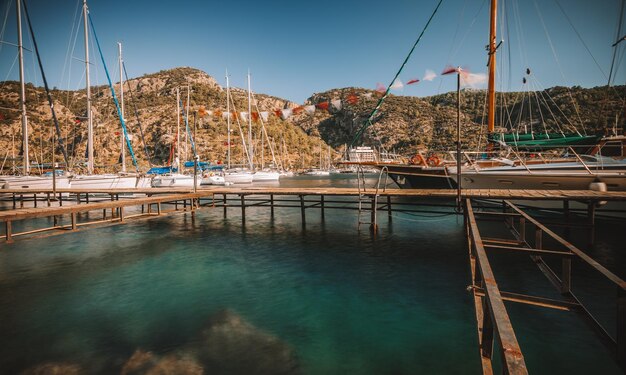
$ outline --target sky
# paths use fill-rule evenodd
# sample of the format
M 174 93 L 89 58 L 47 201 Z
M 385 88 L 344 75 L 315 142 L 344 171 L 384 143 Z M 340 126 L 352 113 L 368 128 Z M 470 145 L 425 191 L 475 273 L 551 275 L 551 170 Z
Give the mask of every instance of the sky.
M 231 86 L 246 87 L 246 73 L 251 70 L 253 91 L 302 103 L 313 94 L 335 88 L 356 87 L 375 89 L 378 83 L 389 85 L 440 0 L 282 1 L 220 0 L 159 1 L 149 0 L 90 0 L 88 4 L 98 38 L 114 82 L 118 81 L 117 42 L 122 42 L 124 59 L 129 76 L 134 77 L 180 66 L 188 66 L 204 70 L 224 86 L 225 69 L 229 70 Z M 557 85 L 590 87 L 607 85 L 622 0 L 499 0 L 498 40 L 503 39 L 497 58 L 499 90 L 545 89 Z M 444 0 L 398 79 L 405 84 L 403 88 L 391 92 L 398 95 L 427 96 L 455 90 L 455 79 L 439 75 L 447 65 L 461 66 L 473 74 L 474 79 L 465 85 L 484 89 L 483 77 L 486 72 L 489 0 Z M 50 87 L 75 90 L 84 87 L 84 52 L 81 14 L 82 0 L 26 0 Z M 8 43 L 17 43 L 15 0 L 0 0 L 1 39 L 0 50 L 0 80 L 18 80 L 17 48 Z M 91 49 L 91 84 L 105 84 L 106 77 L 96 50 Z M 42 86 L 34 54 L 25 51 L 26 80 Z M 619 47 L 614 84 L 626 84 L 625 41 Z M 24 46 L 32 50 L 32 44 L 24 21 Z M 526 86 L 521 86 L 526 68 L 532 69 Z M 438 75 L 431 81 L 423 80 L 428 69 Z M 410 79 L 421 79 L 417 84 L 405 85 Z M 93 34 L 90 43 L 95 48 Z

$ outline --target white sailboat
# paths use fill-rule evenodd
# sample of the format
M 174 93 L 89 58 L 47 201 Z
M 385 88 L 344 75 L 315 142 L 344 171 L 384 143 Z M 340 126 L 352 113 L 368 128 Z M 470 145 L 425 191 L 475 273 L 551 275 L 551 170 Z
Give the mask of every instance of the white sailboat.
M 94 145 L 93 122 L 91 106 L 92 102 L 91 98 L 90 75 L 89 48 L 89 41 L 88 10 L 87 1 L 83 0 L 84 41 L 85 55 L 85 67 L 86 85 L 87 107 L 88 140 L 87 149 L 88 160 L 87 161 L 87 175 L 75 175 L 71 177 L 71 187 L 78 189 L 127 189 L 137 187 L 138 177 L 135 175 L 129 175 L 125 174 L 125 148 L 122 146 L 122 174 L 94 174 Z M 120 97 L 122 101 L 121 108 L 121 116 L 124 117 L 123 94 L 123 80 L 120 69 Z M 119 53 L 120 65 L 121 67 L 121 44 L 119 44 Z M 125 136 L 122 131 L 122 144 L 124 146 Z
M 28 126 L 28 121 L 26 107 L 26 98 L 24 72 L 22 27 L 21 22 L 22 18 L 21 13 L 21 0 L 16 0 L 17 31 L 18 39 L 18 45 L 17 43 L 18 52 L 20 83 L 20 105 L 22 128 L 22 147 L 23 153 L 22 158 L 23 170 L 23 175 L 0 176 L 0 188 L 5 189 L 53 189 L 53 180 L 52 175 L 34 176 L 30 175 L 29 145 Z M 69 178 L 64 175 L 57 175 L 55 179 L 57 188 L 70 188 L 70 183 Z
M 226 70 L 226 83 L 227 105 L 227 144 L 228 142 L 227 151 L 227 168 L 223 170 L 223 173 L 225 184 L 250 184 L 253 180 L 253 175 L 250 170 L 240 169 L 233 169 L 231 162 L 231 140 L 230 136 L 231 132 L 230 122 L 231 116 L 230 105 L 232 99 L 230 95 L 229 76 Z M 247 148 L 241 131 L 241 127 L 239 127 L 242 138 L 242 144 L 246 154 L 248 155 L 248 161 L 251 167 L 252 166 L 252 162 L 250 158 L 250 154 Z
M 152 187 L 194 187 L 194 176 L 180 173 L 181 168 L 180 159 L 180 146 L 179 142 L 180 136 L 180 92 L 178 88 L 176 90 L 177 125 L 176 148 L 177 155 L 173 164 L 171 170 L 177 172 L 172 172 L 155 176 L 152 180 Z M 202 182 L 202 176 L 199 174 L 196 179 L 196 187 L 200 186 Z

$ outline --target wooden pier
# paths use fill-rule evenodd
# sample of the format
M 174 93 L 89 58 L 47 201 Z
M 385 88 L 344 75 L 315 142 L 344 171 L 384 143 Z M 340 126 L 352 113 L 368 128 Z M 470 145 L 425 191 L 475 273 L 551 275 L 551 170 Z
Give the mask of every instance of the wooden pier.
M 374 236 L 378 229 L 378 211 L 385 213 L 390 221 L 394 212 L 423 212 L 433 205 L 441 212 L 442 206 L 454 214 L 463 214 L 468 247 L 471 281 L 468 289 L 473 295 L 477 326 L 479 353 L 484 374 L 493 374 L 493 355 L 499 355 L 503 373 L 528 374 L 524 357 L 504 303 L 521 303 L 576 313 L 598 334 L 600 341 L 607 346 L 621 368 L 626 371 L 626 282 L 604 267 L 524 211 L 516 201 L 556 201 L 566 220 L 557 225 L 577 225 L 588 229 L 592 242 L 597 208 L 604 203 L 626 202 L 626 192 L 602 192 L 586 190 L 512 190 L 498 189 L 462 191 L 462 210 L 458 210 L 457 191 L 448 189 L 423 190 L 401 189 L 249 187 L 216 187 L 197 189 L 109 189 L 93 190 L 57 189 L 55 194 L 49 190 L 18 189 L 1 191 L 0 200 L 11 208 L 0 212 L 0 221 L 5 223 L 4 242 L 1 248 L 19 236 L 28 237 L 45 231 L 45 235 L 73 232 L 88 225 L 121 224 L 133 219 L 149 218 L 172 213 L 188 212 L 194 216 L 198 209 L 219 209 L 226 218 L 230 210 L 240 210 L 242 224 L 246 223 L 246 209 L 265 207 L 272 218 L 278 209 L 300 209 L 302 225 L 306 224 L 306 212 L 311 209 L 318 210 L 323 221 L 328 210 L 353 210 L 358 212 L 356 228 L 367 223 Z M 488 258 L 490 252 L 508 253 L 529 256 L 538 268 L 557 289 L 563 299 L 550 299 L 500 290 Z M 582 262 L 610 282 L 617 291 L 614 302 L 617 310 L 616 335 L 609 334 L 572 291 L 572 261 Z M 510 231 L 512 238 L 487 238 L 481 236 L 478 223 L 483 220 L 501 221 Z M 53 226 L 18 232 L 14 231 L 13 222 L 52 217 Z M 571 202 L 582 203 L 583 224 L 570 222 Z M 542 257 L 561 259 L 560 272 L 554 271 Z M 561 248 L 548 249 L 544 247 L 544 236 Z M 488 206 L 475 204 L 486 200 L 495 203 Z M 69 219 L 69 224 L 59 224 L 58 218 Z M 622 219 L 626 221 L 626 212 L 618 211 Z

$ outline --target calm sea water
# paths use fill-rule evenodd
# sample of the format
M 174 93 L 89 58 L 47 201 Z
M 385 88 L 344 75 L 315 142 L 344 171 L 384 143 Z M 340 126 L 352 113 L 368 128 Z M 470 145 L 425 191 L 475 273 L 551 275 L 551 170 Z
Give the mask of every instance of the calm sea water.
M 328 210 L 323 222 L 317 210 L 307 210 L 307 224 L 302 228 L 299 209 L 278 209 L 272 220 L 268 208 L 248 208 L 244 226 L 238 209 L 231 209 L 225 220 L 220 209 L 201 209 L 194 220 L 187 213 L 40 239 L 21 240 L 0 250 L 0 373 L 12 374 L 39 363 L 65 361 L 79 364 L 90 373 L 116 373 L 138 347 L 162 354 L 176 351 L 196 337 L 210 315 L 227 307 L 263 332 L 273 335 L 295 351 L 304 374 L 463 374 L 480 372 L 472 297 L 466 290 L 470 278 L 461 217 L 443 213 L 394 214 L 392 222 L 381 212 L 379 235 L 374 239 L 366 228 L 358 232 L 356 211 Z M 608 353 L 587 327 L 574 314 L 512 304 L 506 304 L 531 373 L 619 373 Z M 526 257 L 492 257 L 497 277 L 505 291 L 551 293 L 549 285 Z M 599 228 L 599 241 L 591 251 L 612 268 L 624 272 L 623 238 L 618 225 L 608 221 Z M 590 301 L 600 300 L 595 291 L 606 290 L 609 297 L 615 293 L 583 268 L 573 282 Z M 348 186 L 357 182 L 352 175 L 324 179 L 296 178 L 283 181 L 283 185 Z M 609 324 L 614 321 L 613 310 L 598 303 L 598 312 Z

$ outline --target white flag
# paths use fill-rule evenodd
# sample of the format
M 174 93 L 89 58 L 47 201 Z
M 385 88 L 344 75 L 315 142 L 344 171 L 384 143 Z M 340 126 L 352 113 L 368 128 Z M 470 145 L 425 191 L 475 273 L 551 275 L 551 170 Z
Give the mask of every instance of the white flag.
M 342 103 L 340 99 L 334 99 L 336 100 L 331 100 L 331 102 L 332 106 L 338 110 L 341 110 L 342 108 Z
M 427 69 L 423 78 L 423 81 L 431 81 L 438 76 L 437 75 L 434 71 L 433 71 L 429 69 Z
M 282 112 L 282 119 L 285 120 L 289 118 L 292 114 L 292 109 L 283 109 Z
M 315 106 L 313 105 L 308 105 L 304 107 L 305 111 L 309 114 L 311 115 L 314 114 L 315 110 Z
M 269 117 L 269 112 L 265 111 L 264 112 L 260 112 L 260 115 L 263 120 L 264 121 L 268 121 Z
M 240 112 L 240 115 L 243 121 L 248 121 L 248 113 L 246 112 Z
M 395 79 L 393 83 L 390 88 L 396 90 L 402 90 L 404 86 L 402 82 L 398 79 Z

